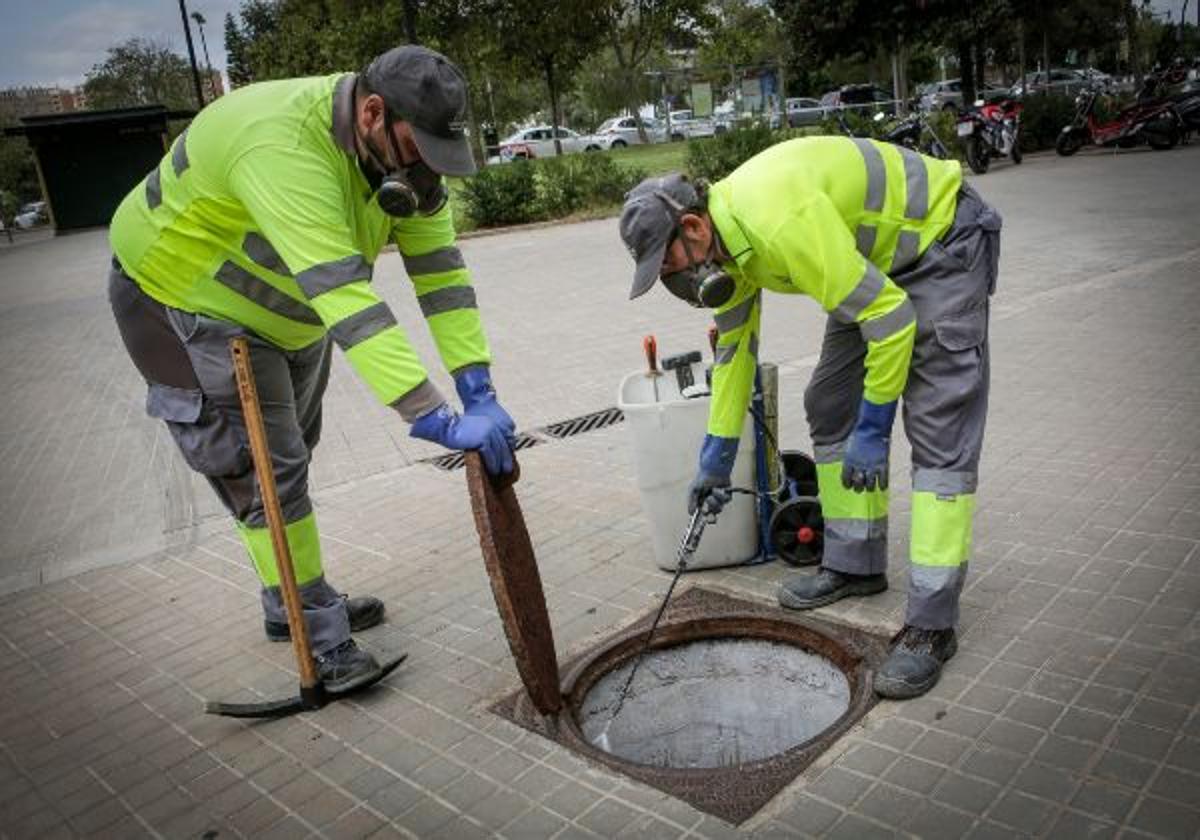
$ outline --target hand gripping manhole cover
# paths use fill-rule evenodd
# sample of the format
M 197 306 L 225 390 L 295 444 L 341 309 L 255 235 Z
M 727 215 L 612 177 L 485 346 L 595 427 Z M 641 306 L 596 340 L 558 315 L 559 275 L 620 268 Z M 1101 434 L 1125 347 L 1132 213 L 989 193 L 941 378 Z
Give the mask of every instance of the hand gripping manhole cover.
M 519 471 L 514 458 L 514 472 L 508 477 L 493 478 L 488 475 L 478 452 L 466 452 L 467 481 L 477 530 L 484 560 L 497 606 L 519 674 L 527 690 L 529 699 L 539 714 L 547 715 L 559 712 L 563 702 L 559 687 L 559 676 L 552 632 L 539 572 L 530 539 L 513 486 L 519 478 Z
M 561 671 L 565 707 L 555 717 L 538 714 L 523 691 L 497 702 L 493 711 L 578 753 L 686 801 L 694 807 L 736 824 L 750 818 L 875 705 L 871 674 L 887 654 L 888 638 L 742 600 L 697 586 L 680 595 L 670 605 L 618 718 L 611 717 L 629 669 L 644 641 L 653 613 L 565 664 Z

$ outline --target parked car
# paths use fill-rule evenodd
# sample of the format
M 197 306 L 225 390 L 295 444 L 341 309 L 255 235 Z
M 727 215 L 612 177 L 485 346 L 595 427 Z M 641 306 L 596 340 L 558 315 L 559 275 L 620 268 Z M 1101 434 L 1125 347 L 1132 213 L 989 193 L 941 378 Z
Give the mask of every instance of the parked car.
M 24 204 L 14 218 L 14 225 L 25 230 L 49 222 L 45 201 L 37 201 Z
M 824 118 L 825 112 L 818 99 L 800 97 L 802 98 L 787 98 L 786 103 L 787 120 L 790 127 L 797 127 L 818 124 Z
M 1061 68 L 1051 70 L 1048 79 L 1045 71 L 1028 72 L 1024 79 L 1017 82 L 1010 88 L 1010 95 L 1019 98 L 1027 94 L 1043 92 L 1048 89 L 1052 93 L 1074 97 L 1084 89 L 1090 87 L 1091 83 L 1087 75 L 1074 69 Z
M 554 156 L 556 152 L 552 126 L 542 125 L 519 130 L 501 141 L 499 148 L 500 157 L 504 162 L 522 158 L 528 159 Z M 585 138 L 573 130 L 563 127 L 558 127 L 558 136 L 564 154 L 583 151 L 585 147 Z
M 889 115 L 895 113 L 895 103 L 891 93 L 871 84 L 856 84 L 844 86 L 824 94 L 819 103 L 826 113 L 834 109 L 844 108 L 871 112 L 882 111 Z
M 643 143 L 633 116 L 612 117 L 602 123 L 594 133 L 584 138 L 584 147 L 586 151 L 608 150 Z M 648 143 L 661 142 L 666 139 L 664 126 L 653 118 L 643 118 L 642 122 L 645 129 Z
M 956 78 L 930 83 L 922 88 L 918 105 L 921 110 L 927 112 L 942 110 L 957 112 L 964 109 L 964 104 L 961 79 Z M 981 90 L 976 90 L 975 98 L 990 101 L 1010 96 L 1008 89 L 985 85 Z
M 670 137 L 671 141 L 677 141 L 699 137 L 710 137 L 717 133 L 717 123 L 711 118 L 693 118 L 693 111 L 689 109 L 670 111 Z

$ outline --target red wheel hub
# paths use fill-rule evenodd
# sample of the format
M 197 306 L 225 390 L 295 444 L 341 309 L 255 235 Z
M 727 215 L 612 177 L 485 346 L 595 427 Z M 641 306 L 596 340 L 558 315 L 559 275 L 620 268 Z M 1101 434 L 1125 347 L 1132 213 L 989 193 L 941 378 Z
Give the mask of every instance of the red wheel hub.
M 799 543 L 804 544 L 811 543 L 815 537 L 815 532 L 811 527 L 803 526 L 797 531 L 796 536 Z

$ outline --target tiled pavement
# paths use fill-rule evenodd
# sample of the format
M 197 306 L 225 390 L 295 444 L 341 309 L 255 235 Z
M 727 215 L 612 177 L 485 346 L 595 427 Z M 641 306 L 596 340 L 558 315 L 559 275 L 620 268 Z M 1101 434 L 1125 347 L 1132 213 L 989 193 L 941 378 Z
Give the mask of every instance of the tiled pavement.
M 1200 832 L 1200 414 L 1200 247 L 1192 231 L 1200 201 L 1200 148 L 1171 152 L 1035 159 L 976 181 L 1006 215 L 1003 272 L 993 320 L 994 386 L 974 558 L 964 601 L 961 650 L 929 697 L 883 704 L 748 823 L 737 829 L 572 755 L 492 715 L 486 707 L 518 683 L 479 557 L 462 475 L 409 464 L 429 451 L 413 445 L 390 415 L 371 406 L 343 366 L 335 374 L 327 431 L 316 460 L 316 494 L 331 578 L 341 587 L 386 598 L 391 621 L 361 637 L 378 650 L 406 649 L 411 658 L 378 690 L 287 721 L 249 724 L 203 716 L 203 699 L 283 694 L 294 689 L 289 648 L 261 640 L 254 578 L 203 489 L 182 472 L 160 433 L 140 415 L 137 384 L 117 350 L 94 284 L 103 238 L 88 233 L 0 253 L 6 300 L 0 304 L 3 553 L 4 570 L 53 577 L 107 559 L 97 551 L 156 552 L 0 599 L 0 836 L 474 837 L 986 836 L 1197 836 Z M 612 405 L 617 378 L 639 364 L 639 335 L 654 328 L 667 351 L 700 344 L 704 321 L 658 298 L 642 307 L 622 302 L 626 259 L 609 221 L 467 242 L 496 349 L 499 386 L 524 427 Z M 624 426 L 523 452 L 520 495 L 542 570 L 561 659 L 655 606 L 669 578 L 653 569 Z M 763 356 L 783 361 L 783 440 L 807 448 L 798 402 L 820 334 L 812 308 L 791 302 L 768 310 Z M 881 596 L 824 610 L 833 619 L 893 630 L 903 616 L 907 494 L 898 468 L 893 517 L 893 590 Z M 782 566 L 690 574 L 685 584 L 717 587 L 770 603 Z M 427 349 L 409 304 L 400 316 Z

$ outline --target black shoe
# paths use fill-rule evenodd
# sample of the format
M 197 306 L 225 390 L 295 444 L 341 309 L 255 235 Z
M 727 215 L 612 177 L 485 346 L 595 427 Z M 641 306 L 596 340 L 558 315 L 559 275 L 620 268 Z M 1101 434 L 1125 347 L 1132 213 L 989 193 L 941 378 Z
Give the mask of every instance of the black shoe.
M 807 610 L 831 604 L 845 597 L 871 595 L 885 591 L 888 587 L 886 574 L 868 575 L 852 575 L 821 567 L 815 574 L 795 576 L 785 581 L 779 588 L 778 597 L 781 606 L 792 609 Z
M 342 693 L 378 680 L 382 675 L 382 668 L 371 654 L 359 648 L 353 639 L 349 639 L 332 650 L 315 657 L 318 677 L 322 682 L 326 691 L 332 694 Z
M 345 603 L 349 617 L 350 632 L 359 632 L 378 625 L 383 619 L 385 612 L 385 606 L 381 600 L 370 596 L 345 598 Z M 283 642 L 289 641 L 291 637 L 289 625 L 286 621 L 280 622 L 264 620 L 264 627 L 268 641 Z
M 947 661 L 956 653 L 957 643 L 954 629 L 928 630 L 906 625 L 897 638 L 889 656 L 874 677 L 874 691 L 882 697 L 893 699 L 907 699 L 919 696 L 930 690 L 938 681 L 943 663 Z

